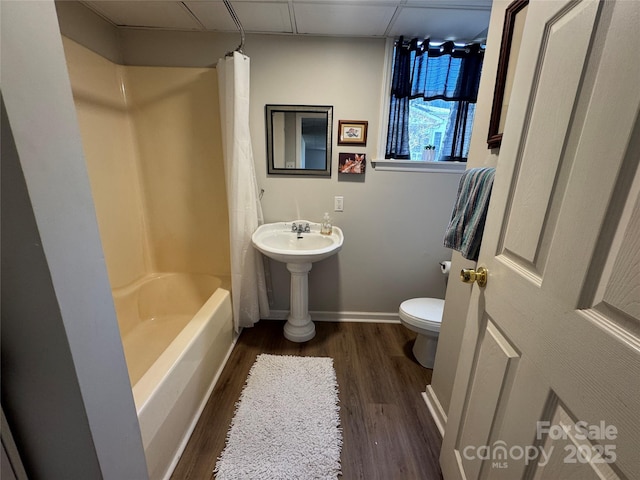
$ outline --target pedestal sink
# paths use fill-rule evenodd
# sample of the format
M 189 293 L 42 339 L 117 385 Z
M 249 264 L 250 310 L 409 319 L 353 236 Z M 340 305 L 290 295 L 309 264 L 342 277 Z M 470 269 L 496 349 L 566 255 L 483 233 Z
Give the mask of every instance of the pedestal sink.
M 341 229 L 333 226 L 332 233 L 328 235 L 320 233 L 321 224 L 302 220 L 297 220 L 292 222 L 281 222 L 266 224 L 259 227 L 252 236 L 252 242 L 256 249 L 272 259 L 285 263 L 291 276 L 290 314 L 284 328 L 284 336 L 288 339 L 295 342 L 305 342 L 315 337 L 315 326 L 311 320 L 308 309 L 308 274 L 312 267 L 312 263 L 325 259 L 335 254 L 341 249 L 344 238 Z

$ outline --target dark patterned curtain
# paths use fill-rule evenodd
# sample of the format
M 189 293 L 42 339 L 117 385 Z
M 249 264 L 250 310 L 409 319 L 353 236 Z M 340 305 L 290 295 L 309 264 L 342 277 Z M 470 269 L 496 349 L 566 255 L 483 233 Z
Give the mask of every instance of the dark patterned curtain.
M 471 44 L 463 47 L 455 46 L 453 42 L 447 42 L 435 47 L 429 45 L 428 38 L 420 43 L 417 38 L 405 43 L 402 37 L 396 43 L 392 77 L 388 136 L 385 158 L 409 159 L 409 101 L 418 98 L 428 101 L 435 100 L 442 100 L 454 103 L 446 130 L 444 142 L 445 148 L 441 155 L 441 160 L 464 160 L 463 155 L 469 142 L 471 131 L 471 124 L 476 103 L 484 52 L 479 44 Z

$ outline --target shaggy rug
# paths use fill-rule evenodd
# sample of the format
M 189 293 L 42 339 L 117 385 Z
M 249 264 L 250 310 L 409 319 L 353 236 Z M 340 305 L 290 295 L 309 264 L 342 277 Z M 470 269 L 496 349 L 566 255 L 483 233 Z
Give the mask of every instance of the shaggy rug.
M 338 387 L 332 358 L 284 356 L 261 354 L 251 369 L 228 433 L 226 446 L 218 460 L 214 471 L 217 480 L 336 479 L 340 473 L 340 457 L 342 434 L 339 423 Z

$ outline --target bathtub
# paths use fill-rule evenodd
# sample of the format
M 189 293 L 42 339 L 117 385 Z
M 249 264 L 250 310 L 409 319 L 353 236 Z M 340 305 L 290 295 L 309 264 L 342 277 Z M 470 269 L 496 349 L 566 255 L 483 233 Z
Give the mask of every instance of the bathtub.
M 220 278 L 200 274 L 163 273 L 149 275 L 128 286 L 112 291 L 135 401 L 150 480 L 169 478 L 189 438 L 236 340 L 233 328 L 232 309 L 229 290 Z

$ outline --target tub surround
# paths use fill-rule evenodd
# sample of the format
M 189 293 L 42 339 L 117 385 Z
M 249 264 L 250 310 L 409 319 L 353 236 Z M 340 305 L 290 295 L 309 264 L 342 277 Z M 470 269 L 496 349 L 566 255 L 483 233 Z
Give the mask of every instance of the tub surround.
M 221 145 L 216 70 L 211 68 L 132 67 L 115 64 L 68 38 L 62 37 L 65 51 L 105 257 L 112 288 L 123 288 L 150 274 L 158 272 L 190 272 L 226 276 L 230 274 L 227 205 Z
M 229 237 L 228 216 L 219 111 L 217 77 L 216 69 L 210 68 L 130 67 L 126 67 L 126 81 L 125 86 L 137 143 L 139 173 L 144 203 L 144 219 L 151 256 L 151 270 L 158 272 L 187 272 L 226 276 L 230 274 Z
M 151 480 L 168 478 L 185 445 L 236 339 L 231 312 L 228 225 L 221 146 L 216 71 L 210 68 L 174 68 L 128 67 L 115 64 L 67 38 L 63 38 L 64 46 L 100 234 L 149 473 Z
M 123 89 L 124 69 L 63 36 L 63 42 L 77 115 L 82 137 L 83 147 L 109 278 L 112 288 L 122 287 L 145 275 L 150 259 L 146 250 L 147 240 L 143 211 L 143 194 L 140 182 L 135 134 Z

